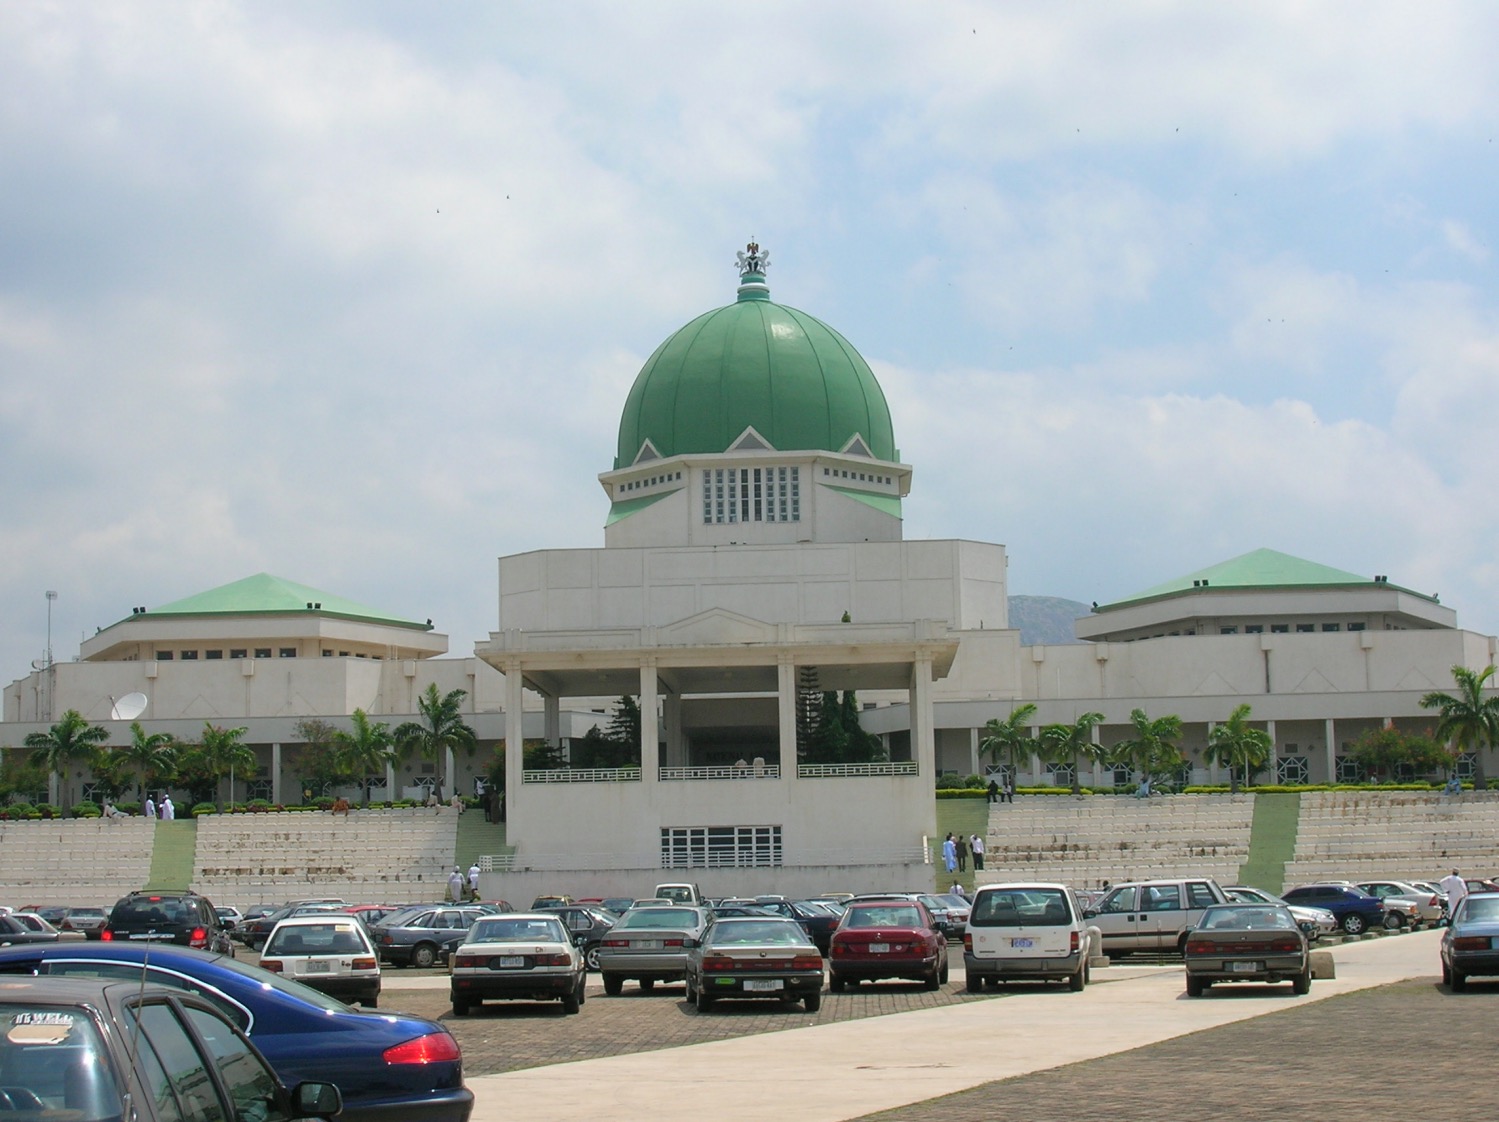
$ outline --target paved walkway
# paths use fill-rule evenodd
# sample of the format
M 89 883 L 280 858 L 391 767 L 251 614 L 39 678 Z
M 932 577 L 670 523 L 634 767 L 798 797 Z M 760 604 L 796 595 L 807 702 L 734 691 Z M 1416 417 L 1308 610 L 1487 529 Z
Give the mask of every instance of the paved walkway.
M 1314 982 L 1310 996 L 1294 997 L 1287 987 L 1227 987 L 1198 1000 L 1184 997 L 1180 967 L 1125 967 L 1096 972 L 1097 983 L 1076 996 L 1053 988 L 933 1009 L 479 1077 L 469 1080 L 477 1099 L 473 1122 L 510 1122 L 520 1103 L 531 1122 L 564 1122 L 604 1104 L 612 1117 L 660 1122 L 699 1122 L 706 1112 L 721 1122 L 763 1120 L 769 1100 L 779 1103 L 800 1122 L 838 1122 L 976 1088 L 996 1081 L 1104 1056 L 1394 982 L 1436 974 L 1438 931 L 1347 944 L 1334 949 L 1338 978 Z M 937 1117 L 916 1106 L 912 1117 Z

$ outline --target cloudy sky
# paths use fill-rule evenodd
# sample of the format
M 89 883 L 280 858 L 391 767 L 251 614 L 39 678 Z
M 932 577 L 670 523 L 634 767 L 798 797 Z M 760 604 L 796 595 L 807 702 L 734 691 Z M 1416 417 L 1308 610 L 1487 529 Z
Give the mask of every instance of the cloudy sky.
M 1475 631 L 1499 632 L 1498 411 L 1499 5 L 1390 3 L 652 3 L 30 3 L 2 0 L 0 28 L 0 679 L 20 678 L 45 649 L 48 588 L 56 658 L 74 658 L 81 637 L 126 615 L 264 570 L 438 626 L 462 655 L 497 622 L 496 556 L 542 547 L 600 546 L 607 506 L 595 475 L 610 468 L 620 407 L 642 361 L 676 326 L 734 296 L 733 254 L 753 235 L 772 252 L 771 295 L 840 329 L 870 361 L 890 398 L 902 458 L 916 469 L 905 535 L 999 540 L 1010 549 L 1011 592 L 1107 601 L 1261 546 L 1436 593 Z

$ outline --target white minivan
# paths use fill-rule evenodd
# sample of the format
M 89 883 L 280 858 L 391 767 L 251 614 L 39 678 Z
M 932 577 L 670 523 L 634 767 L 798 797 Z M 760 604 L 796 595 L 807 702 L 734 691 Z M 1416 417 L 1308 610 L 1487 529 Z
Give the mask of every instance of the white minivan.
M 1074 992 L 1083 990 L 1090 978 L 1089 959 L 1099 952 L 1095 945 L 1096 929 L 1090 929 L 1083 917 L 1083 910 L 1071 887 L 1058 883 L 1007 883 L 980 886 L 973 899 L 964 940 L 964 959 L 967 991 L 979 992 L 987 981 L 991 987 L 1010 980 L 1065 981 Z

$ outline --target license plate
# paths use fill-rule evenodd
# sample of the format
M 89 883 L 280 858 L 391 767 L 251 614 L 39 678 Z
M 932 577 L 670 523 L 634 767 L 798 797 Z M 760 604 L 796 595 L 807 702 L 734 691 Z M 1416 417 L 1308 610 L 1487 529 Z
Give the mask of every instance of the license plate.
M 743 985 L 744 992 L 773 992 L 782 990 L 785 982 L 781 979 L 760 979 L 758 980 L 744 980 Z
M 305 972 L 310 974 L 313 973 L 327 973 L 331 972 L 331 963 L 324 961 L 312 960 L 305 963 Z
M 890 952 L 890 944 L 886 943 L 871 943 L 868 947 L 869 953 L 881 954 Z
M 1229 972 L 1240 973 L 1256 973 L 1262 971 L 1262 964 L 1258 962 L 1248 961 L 1239 961 L 1228 963 Z
M 522 968 L 525 964 L 525 960 L 524 956 L 507 955 L 507 956 L 499 956 L 498 963 L 499 968 Z
M 1034 947 L 1034 940 L 1027 938 L 1012 938 L 1010 941 L 1012 948 L 1023 949 L 1028 949 Z
M 659 939 L 641 939 L 636 941 L 631 945 L 638 949 L 661 949 L 663 945 L 663 941 Z

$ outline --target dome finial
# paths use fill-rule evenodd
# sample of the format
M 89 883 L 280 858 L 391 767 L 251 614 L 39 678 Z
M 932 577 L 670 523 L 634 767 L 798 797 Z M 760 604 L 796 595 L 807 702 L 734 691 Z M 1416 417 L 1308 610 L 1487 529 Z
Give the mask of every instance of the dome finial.
M 768 300 L 768 286 L 765 282 L 764 274 L 770 263 L 769 251 L 763 251 L 758 243 L 752 238 L 744 250 L 736 254 L 737 266 L 742 281 L 737 293 L 739 301 L 754 300 Z

